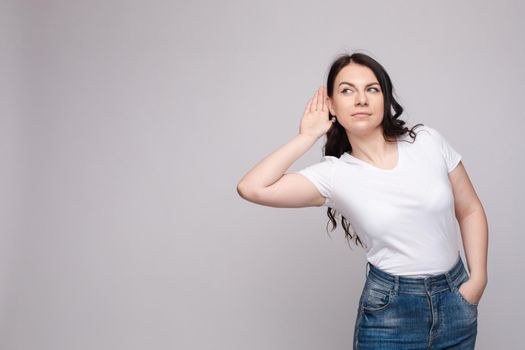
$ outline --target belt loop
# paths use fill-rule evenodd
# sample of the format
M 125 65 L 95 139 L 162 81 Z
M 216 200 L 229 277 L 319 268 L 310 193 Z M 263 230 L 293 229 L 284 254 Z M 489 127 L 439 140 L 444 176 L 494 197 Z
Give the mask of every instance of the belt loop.
M 455 289 L 455 282 L 452 275 L 453 274 L 455 273 L 455 266 L 460 262 L 461 258 L 459 250 L 458 251 L 458 259 L 456 264 L 453 268 L 446 272 L 445 271 L 445 276 L 450 289 L 453 290 Z
M 367 263 L 365 267 L 365 278 L 366 278 L 368 277 L 369 269 L 370 262 L 368 260 Z
M 394 288 L 395 293 L 397 294 L 399 289 L 399 276 L 397 275 L 395 275 Z
M 454 290 L 455 285 L 453 283 L 452 277 L 450 271 L 449 271 L 445 273 L 445 276 L 449 286 L 450 290 Z

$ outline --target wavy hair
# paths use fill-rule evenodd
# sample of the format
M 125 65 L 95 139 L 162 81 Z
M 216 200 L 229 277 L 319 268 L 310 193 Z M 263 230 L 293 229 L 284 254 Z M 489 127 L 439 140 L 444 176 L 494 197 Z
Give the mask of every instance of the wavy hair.
M 424 124 L 417 124 L 411 128 L 405 127 L 405 121 L 398 119 L 403 112 L 403 108 L 396 100 L 393 95 L 393 85 L 387 72 L 381 64 L 371 57 L 363 53 L 356 52 L 352 54 L 345 53 L 338 56 L 331 65 L 328 74 L 326 86 L 327 88 L 327 95 L 332 99 L 335 81 L 337 74 L 346 66 L 352 63 L 366 66 L 371 69 L 378 80 L 383 93 L 384 109 L 384 113 L 382 122 L 383 134 L 385 141 L 390 142 L 396 142 L 388 140 L 408 133 L 414 142 L 416 137 L 415 128 Z M 327 138 L 323 150 L 324 156 L 333 156 L 338 158 L 345 152 L 351 153 L 352 149 L 345 130 L 343 126 L 336 120 L 326 134 Z M 339 216 L 335 209 L 328 207 L 327 214 L 329 220 L 332 224 L 332 232 L 337 226 L 336 217 L 340 216 L 343 229 L 348 243 L 355 237 L 356 245 L 359 242 L 363 248 L 363 243 L 349 221 L 341 214 Z M 329 119 L 334 117 L 329 111 Z

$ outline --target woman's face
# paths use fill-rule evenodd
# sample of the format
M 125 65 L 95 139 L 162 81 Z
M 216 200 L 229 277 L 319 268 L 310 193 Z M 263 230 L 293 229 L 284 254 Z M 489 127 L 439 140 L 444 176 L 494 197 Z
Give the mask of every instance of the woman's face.
M 384 109 L 383 93 L 380 85 L 372 70 L 366 66 L 352 63 L 343 68 L 336 77 L 333 89 L 333 95 L 328 102 L 328 106 L 331 114 L 337 117 L 337 121 L 346 129 L 347 134 L 366 135 L 380 126 L 383 119 Z M 366 114 L 355 114 L 362 112 Z

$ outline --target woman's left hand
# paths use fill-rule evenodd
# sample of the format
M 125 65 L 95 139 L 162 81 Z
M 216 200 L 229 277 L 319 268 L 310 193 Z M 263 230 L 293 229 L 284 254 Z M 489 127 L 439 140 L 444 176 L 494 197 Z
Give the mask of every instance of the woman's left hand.
M 486 284 L 480 281 L 474 279 L 470 278 L 460 286 L 459 291 L 462 296 L 468 301 L 473 304 L 478 304 L 484 291 Z

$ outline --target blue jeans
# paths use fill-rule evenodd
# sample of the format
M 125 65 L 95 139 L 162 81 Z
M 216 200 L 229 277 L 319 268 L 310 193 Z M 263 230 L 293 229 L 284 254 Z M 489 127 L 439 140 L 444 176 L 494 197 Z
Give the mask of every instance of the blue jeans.
M 477 331 L 478 304 L 474 304 L 465 299 L 458 289 L 469 278 L 458 251 L 458 261 L 448 272 L 425 278 L 394 276 L 367 262 L 369 269 L 359 303 L 359 307 L 354 330 L 353 349 L 358 350 L 372 349 L 376 350 L 399 349 L 405 350 L 414 349 L 455 349 L 459 350 L 474 349 Z

